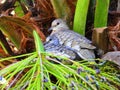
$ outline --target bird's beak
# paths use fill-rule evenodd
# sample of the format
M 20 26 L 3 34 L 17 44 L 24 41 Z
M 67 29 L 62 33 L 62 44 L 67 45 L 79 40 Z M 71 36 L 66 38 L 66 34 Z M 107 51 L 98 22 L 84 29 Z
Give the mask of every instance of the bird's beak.
M 48 32 L 52 31 L 53 29 L 53 27 L 50 27 L 48 30 Z

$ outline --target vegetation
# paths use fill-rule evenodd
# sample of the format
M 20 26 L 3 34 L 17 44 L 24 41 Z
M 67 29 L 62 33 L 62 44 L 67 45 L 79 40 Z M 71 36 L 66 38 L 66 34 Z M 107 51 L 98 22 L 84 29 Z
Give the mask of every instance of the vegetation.
M 120 86 L 120 72 L 114 63 L 107 61 L 103 61 L 102 59 L 98 58 L 94 60 L 78 60 L 74 61 L 62 56 L 56 56 L 50 53 L 45 52 L 43 44 L 48 33 L 46 28 L 50 27 L 51 21 L 55 18 L 59 18 L 66 19 L 70 26 L 70 28 L 73 24 L 73 29 L 77 32 L 81 34 L 85 35 L 88 28 L 86 26 L 89 13 L 95 14 L 94 18 L 94 27 L 103 27 L 107 26 L 107 18 L 109 3 L 111 1 L 107 0 L 105 2 L 102 0 L 92 0 L 92 2 L 89 0 L 84 1 L 80 0 L 74 0 L 70 2 L 66 0 L 52 0 L 48 1 L 44 0 L 45 1 L 39 0 L 11 0 L 9 3 L 9 0 L 6 0 L 4 4 L 1 4 L 0 9 L 1 16 L 0 19 L 0 42 L 1 46 L 0 51 L 0 58 L 1 56 L 0 63 L 0 89 L 3 90 L 5 89 L 10 90 L 53 90 L 81 90 L 85 89 L 88 90 L 119 90 Z M 95 12 L 89 12 L 90 8 L 95 7 L 96 4 Z M 57 61 L 55 58 L 60 58 L 62 62 Z M 15 12 L 15 14 L 11 14 L 11 10 Z M 104 13 L 99 14 L 102 10 Z M 76 10 L 74 9 L 76 4 Z M 54 58 L 49 58 L 53 56 Z M 89 6 L 92 5 L 92 7 Z M 74 15 L 75 12 L 75 17 Z

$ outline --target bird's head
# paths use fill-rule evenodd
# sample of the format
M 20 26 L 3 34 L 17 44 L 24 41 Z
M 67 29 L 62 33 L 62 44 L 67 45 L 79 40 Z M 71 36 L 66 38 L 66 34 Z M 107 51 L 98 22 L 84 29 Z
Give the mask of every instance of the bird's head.
M 64 20 L 60 19 L 55 19 L 52 23 L 50 29 L 49 27 L 48 31 L 56 32 L 60 30 L 68 30 L 69 28 Z

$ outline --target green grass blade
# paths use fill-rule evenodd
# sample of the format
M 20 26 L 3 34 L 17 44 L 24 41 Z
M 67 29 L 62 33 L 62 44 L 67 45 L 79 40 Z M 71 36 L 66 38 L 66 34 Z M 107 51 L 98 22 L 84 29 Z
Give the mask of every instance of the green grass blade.
M 96 28 L 100 27 L 104 27 L 107 26 L 107 22 L 108 12 L 109 4 L 110 0 L 96 0 L 96 8 L 95 13 L 94 26 Z
M 74 21 L 73 29 L 74 31 L 83 35 L 85 35 L 85 28 L 87 15 L 88 9 L 89 4 L 90 0 L 78 0 L 77 3 L 75 12 Z
M 23 57 L 29 56 L 37 53 L 35 52 L 31 53 L 29 53 L 21 55 L 8 57 L 6 58 L 2 58 L 1 57 L 0 62 L 7 61 L 8 60 L 9 62 L 9 60 L 18 58 Z
M 43 74 L 44 74 L 43 69 L 43 61 L 45 58 L 43 54 L 41 53 L 45 51 L 44 50 L 43 44 L 39 36 L 36 31 L 33 31 L 34 38 L 35 40 L 36 50 L 38 54 L 37 66 L 38 64 L 39 66 L 38 67 L 38 71 L 40 76 L 37 76 L 41 78 L 38 80 L 41 80 L 37 83 L 40 83 L 41 90 L 43 90 L 43 85 L 44 87 L 43 82 L 43 77 L 44 79 Z
M 35 41 L 36 49 L 38 53 L 44 52 L 44 49 L 43 44 L 40 38 L 39 37 L 39 36 L 36 31 L 33 31 L 33 33 Z
M 8 54 L 8 52 L 6 48 L 2 42 L 0 40 L 0 44 L 5 53 Z
M 19 68 L 19 69 L 23 69 L 27 64 L 28 66 L 28 63 L 34 59 L 34 58 L 38 55 L 34 54 L 32 55 L 27 58 L 16 63 L 12 64 L 5 68 L 0 71 L 0 75 L 2 75 L 6 74 L 11 75 L 9 73 L 14 71 L 15 73 L 15 70 Z M 20 70 L 16 71 L 17 72 Z

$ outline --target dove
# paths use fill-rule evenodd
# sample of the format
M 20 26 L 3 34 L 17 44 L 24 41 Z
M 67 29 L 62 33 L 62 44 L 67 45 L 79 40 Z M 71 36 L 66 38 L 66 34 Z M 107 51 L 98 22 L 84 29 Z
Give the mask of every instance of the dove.
M 52 38 L 53 40 L 52 44 L 53 43 L 56 44 L 56 42 L 54 42 L 56 37 L 58 41 L 57 40 L 57 44 L 59 43 L 60 45 L 71 48 L 73 51 L 79 55 L 80 58 L 81 56 L 81 59 L 94 59 L 95 57 L 94 50 L 97 48 L 91 44 L 92 42 L 90 40 L 83 36 L 77 33 L 72 30 L 70 30 L 68 26 L 65 21 L 64 21 L 61 19 L 55 19 L 52 23 L 50 29 L 49 27 L 48 31 L 52 31 L 50 35 L 47 37 L 46 42 L 49 42 Z
M 51 40 L 49 40 L 49 41 L 44 43 L 44 48 L 46 52 L 49 52 L 55 55 L 65 56 L 66 57 L 72 60 L 75 60 L 80 58 L 78 54 L 77 56 L 77 53 L 73 50 L 70 48 L 60 44 L 59 43 L 58 37 L 57 39 L 55 36 L 52 36 Z

